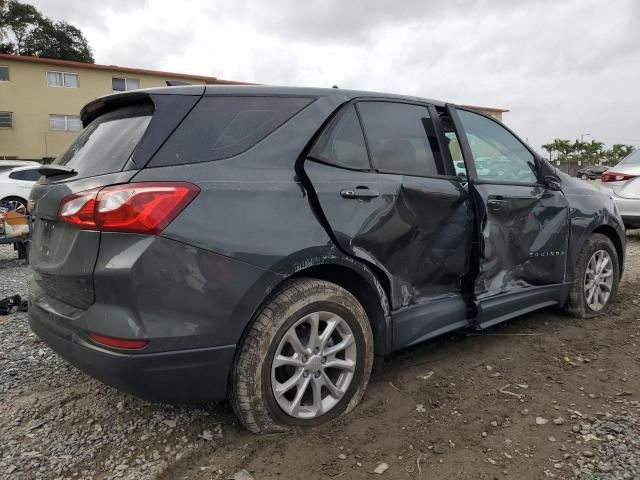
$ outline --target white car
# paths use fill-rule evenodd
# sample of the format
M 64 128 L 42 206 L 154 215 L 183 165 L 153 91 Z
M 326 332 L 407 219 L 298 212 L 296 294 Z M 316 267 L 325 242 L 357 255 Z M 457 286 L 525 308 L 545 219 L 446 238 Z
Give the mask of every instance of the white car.
M 22 160 L 6 160 L 0 159 L 0 172 L 12 169 L 18 167 L 39 166 L 41 165 L 37 162 Z
M 37 182 L 40 177 L 39 169 L 40 165 L 36 163 L 29 166 L 14 167 L 5 171 L 0 170 L 0 203 L 15 202 L 22 204 L 26 208 L 28 199 L 33 185 Z
M 640 228 L 640 149 L 633 152 L 613 167 L 602 173 L 600 179 L 600 189 L 610 195 L 613 199 L 622 217 L 625 227 L 630 228 Z

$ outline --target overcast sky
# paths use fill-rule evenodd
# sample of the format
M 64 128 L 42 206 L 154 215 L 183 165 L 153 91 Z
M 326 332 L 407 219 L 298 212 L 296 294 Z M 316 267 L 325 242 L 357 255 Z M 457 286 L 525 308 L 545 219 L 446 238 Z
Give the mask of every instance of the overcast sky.
M 632 0 L 406 0 L 261 0 L 145 0 L 24 0 L 55 20 L 65 20 L 79 27 L 87 36 L 97 63 L 210 75 L 221 78 L 268 84 L 351 88 L 402 93 L 455 102 L 510 109 L 503 119 L 535 148 L 555 137 L 597 139 L 609 144 L 628 143 L 640 148 L 640 1 Z

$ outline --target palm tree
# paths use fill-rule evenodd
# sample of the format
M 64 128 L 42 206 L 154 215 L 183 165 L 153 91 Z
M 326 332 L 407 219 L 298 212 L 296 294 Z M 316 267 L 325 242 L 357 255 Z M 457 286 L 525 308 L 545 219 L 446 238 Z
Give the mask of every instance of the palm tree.
M 558 160 L 567 162 L 570 153 L 572 152 L 573 148 L 569 140 L 560 139 L 556 138 L 552 143 L 554 150 L 558 152 L 558 157 L 557 155 Z
M 549 156 L 549 161 L 553 160 L 552 159 L 552 153 L 556 151 L 553 143 L 548 144 L 542 145 L 542 148 L 548 152 Z
M 602 151 L 604 143 L 593 140 L 589 143 L 585 144 L 584 151 L 584 160 L 591 164 L 597 164 L 602 156 Z

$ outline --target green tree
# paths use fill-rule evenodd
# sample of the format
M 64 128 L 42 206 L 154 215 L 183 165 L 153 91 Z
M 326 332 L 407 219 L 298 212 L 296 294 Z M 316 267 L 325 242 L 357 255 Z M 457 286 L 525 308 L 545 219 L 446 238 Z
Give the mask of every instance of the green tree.
M 552 159 L 553 153 L 556 152 L 555 148 L 553 143 L 548 143 L 550 144 L 546 144 L 542 145 L 542 148 L 548 152 L 549 156 L 549 161 L 553 160 Z
M 91 50 L 86 39 L 80 30 L 64 21 L 54 22 L 37 11 L 33 6 L 14 0 L 0 0 L 0 52 L 41 57 L 72 60 L 93 63 L 94 61 Z
M 26 39 L 24 48 L 22 54 L 42 57 L 72 60 L 93 63 L 92 53 L 84 37 L 79 29 L 65 22 L 58 22 L 54 23 L 47 19 L 43 19 L 36 28 L 31 31 Z
M 29 33 L 42 18 L 40 14 L 33 6 L 13 0 L 7 1 L 3 1 L 0 5 L 0 30 L 2 30 L 2 37 L 4 41 L 1 46 L 3 53 L 20 53 L 24 45 L 24 40 Z
M 609 162 L 613 164 L 617 163 L 634 151 L 634 147 L 631 145 L 618 144 L 614 144 L 611 148 L 604 152 L 604 156 Z
M 569 140 L 560 139 L 556 138 L 551 144 L 554 151 L 558 152 L 557 159 L 563 162 L 568 161 L 570 155 L 574 150 L 573 146 Z
M 583 161 L 589 164 L 598 164 L 603 157 L 603 151 L 604 143 L 593 140 L 591 142 L 584 145 L 583 156 Z

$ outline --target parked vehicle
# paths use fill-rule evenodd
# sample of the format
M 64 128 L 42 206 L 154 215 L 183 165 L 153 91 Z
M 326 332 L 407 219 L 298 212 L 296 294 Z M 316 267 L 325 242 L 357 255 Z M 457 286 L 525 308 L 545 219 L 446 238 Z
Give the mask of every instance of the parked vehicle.
M 614 300 L 624 261 L 624 227 L 611 199 L 594 188 L 553 168 L 498 121 L 468 109 L 427 99 L 347 90 L 234 86 L 189 86 L 135 91 L 111 95 L 89 103 L 80 114 L 85 127 L 70 148 L 45 170 L 30 199 L 35 220 L 31 258 L 34 275 L 30 290 L 30 322 L 34 331 L 64 358 L 100 380 L 147 399 L 168 401 L 196 401 L 229 398 L 242 424 L 255 433 L 319 424 L 352 410 L 363 396 L 373 363 L 393 351 L 460 328 L 482 329 L 533 310 L 555 305 L 580 318 L 602 314 Z M 453 149 L 458 147 L 468 176 L 461 179 L 454 164 Z M 475 168 L 479 158 L 487 168 Z
M 640 228 L 640 150 L 636 150 L 600 176 L 600 189 L 612 197 L 616 206 L 620 212 L 624 223 L 627 228 Z
M 40 177 L 38 170 L 41 166 L 37 163 L 27 166 L 11 167 L 10 169 L 2 170 L 3 165 L 0 162 L 0 202 L 6 203 L 9 202 L 14 202 L 26 207 L 29 196 L 32 188 Z
M 603 173 L 610 168 L 607 166 L 600 165 L 596 166 L 588 166 L 582 167 L 577 170 L 576 176 L 585 180 L 587 179 L 594 180 L 599 178 Z
M 39 166 L 39 163 L 31 161 L 15 160 L 4 160 L 0 159 L 0 172 L 2 172 L 13 169 L 19 167 L 32 167 Z

